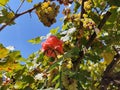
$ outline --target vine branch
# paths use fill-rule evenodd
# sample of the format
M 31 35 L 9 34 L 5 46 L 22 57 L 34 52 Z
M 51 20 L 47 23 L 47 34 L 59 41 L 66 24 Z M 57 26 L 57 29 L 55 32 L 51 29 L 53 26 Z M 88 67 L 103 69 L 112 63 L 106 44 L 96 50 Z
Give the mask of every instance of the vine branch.
M 112 72 L 115 66 L 120 60 L 120 53 L 118 52 L 120 52 L 114 45 L 113 47 L 115 50 L 117 54 L 115 55 L 112 61 L 107 67 L 103 74 L 102 81 L 101 79 L 100 86 L 100 90 L 107 90 L 107 88 L 109 84 L 111 81 L 112 79 L 113 81 L 112 77 L 113 79 L 112 75 L 113 77 Z M 115 76 L 115 75 L 114 74 L 114 76 Z M 115 77 L 115 79 L 116 79 L 116 78 Z
M 26 1 L 24 0 L 23 0 L 20 5 L 16 11 L 16 15 L 24 3 Z
M 84 6 L 84 2 L 87 0 L 82 0 L 81 9 L 80 19 L 81 19 L 83 18 L 83 14 L 85 13 Z M 80 20 L 80 26 L 78 28 L 79 32 L 78 30 L 78 36 L 80 36 L 81 35 L 81 31 L 83 27 L 83 22 Z M 82 40 L 78 37 L 77 42 L 77 46 L 80 47 L 80 42 Z
M 24 15 L 25 14 L 30 13 L 34 10 L 40 6 L 40 4 L 38 4 L 38 5 L 34 7 L 23 12 L 18 14 L 15 14 L 15 15 L 11 20 L 0 27 L 0 31 L 1 31 L 12 22 L 20 16 Z
M 109 17 L 110 17 L 111 13 L 108 11 L 107 11 L 103 18 L 100 22 L 97 28 L 99 31 L 100 31 L 106 22 Z M 74 62 L 76 64 L 75 69 L 78 70 L 78 66 L 83 58 L 85 54 L 84 50 L 83 50 L 79 52 L 79 56 L 77 60 Z M 89 48 L 96 37 L 97 35 L 95 31 L 94 32 L 91 36 L 87 43 L 86 44 L 85 50 L 87 50 Z

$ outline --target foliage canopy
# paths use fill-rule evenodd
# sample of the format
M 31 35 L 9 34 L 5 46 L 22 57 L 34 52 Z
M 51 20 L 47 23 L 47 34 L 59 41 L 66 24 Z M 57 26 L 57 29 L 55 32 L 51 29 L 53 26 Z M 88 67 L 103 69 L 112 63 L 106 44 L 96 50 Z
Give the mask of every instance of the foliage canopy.
M 120 0 L 43 0 L 42 2 L 38 1 L 33 7 L 28 10 L 21 12 L 19 10 L 25 1 L 32 4 L 32 0 L 22 0 L 20 5 L 16 11 L 13 11 L 12 8 L 7 6 L 11 0 L 0 0 L 0 31 L 4 30 L 5 27 L 11 25 L 15 25 L 15 20 L 26 13 L 30 13 L 34 11 L 38 17 L 38 20 L 42 23 L 47 27 L 49 27 L 56 22 L 56 16 L 61 13 L 60 8 L 63 4 L 64 8 L 62 12 L 64 15 L 61 22 L 63 23 L 62 27 L 56 27 L 52 29 L 48 35 L 44 36 L 40 36 L 27 41 L 33 44 L 42 44 L 42 50 L 38 50 L 37 52 L 33 53 L 27 58 L 22 58 L 20 51 L 13 50 L 13 47 L 5 47 L 0 43 L 0 90 L 60 90 L 116 90 L 120 90 L 120 4 Z M 52 40 L 51 37 L 55 37 Z M 43 43 L 44 39 L 46 42 Z M 20 63 L 24 62 L 25 64 Z

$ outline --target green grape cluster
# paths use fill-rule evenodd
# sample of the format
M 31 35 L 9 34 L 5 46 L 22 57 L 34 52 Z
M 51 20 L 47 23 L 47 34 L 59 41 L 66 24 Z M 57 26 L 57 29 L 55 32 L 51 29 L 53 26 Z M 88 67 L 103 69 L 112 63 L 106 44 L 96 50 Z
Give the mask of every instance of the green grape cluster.
M 74 79 L 70 78 L 66 75 L 65 74 L 62 78 L 62 83 L 65 89 L 68 90 L 78 90 L 77 85 L 77 81 Z
M 84 3 L 84 7 L 85 11 L 87 11 L 91 10 L 92 6 L 92 1 L 90 0 L 86 0 Z M 81 4 L 82 4 L 82 0 L 78 0 L 78 3 Z
M 62 70 L 72 69 L 71 68 L 73 67 L 73 63 L 72 63 L 71 59 L 66 60 L 65 62 L 63 62 L 62 66 Z
M 59 7 L 60 8 L 58 4 L 57 6 L 54 2 L 52 3 L 49 1 L 45 2 L 39 4 L 41 4 L 40 7 L 39 7 L 36 9 L 36 13 L 39 18 L 39 19 L 44 25 L 49 27 L 54 23 L 56 22 L 56 17 L 59 11 Z
M 75 26 L 79 26 L 80 24 L 80 14 L 78 13 L 79 14 L 74 14 L 70 15 L 72 14 L 66 15 L 66 16 L 64 20 L 66 22 L 72 22 Z
M 72 4 L 73 0 L 56 0 L 61 4 L 67 5 Z
M 87 2 L 86 0 L 84 4 L 84 8 L 87 12 L 87 10 L 91 10 L 92 6 L 92 4 L 91 0 L 87 0 Z
M 95 27 L 95 23 L 92 19 L 87 16 L 86 15 L 86 14 L 83 15 L 84 19 L 80 20 L 83 22 L 83 26 L 85 29 L 89 29 L 90 30 L 94 28 Z

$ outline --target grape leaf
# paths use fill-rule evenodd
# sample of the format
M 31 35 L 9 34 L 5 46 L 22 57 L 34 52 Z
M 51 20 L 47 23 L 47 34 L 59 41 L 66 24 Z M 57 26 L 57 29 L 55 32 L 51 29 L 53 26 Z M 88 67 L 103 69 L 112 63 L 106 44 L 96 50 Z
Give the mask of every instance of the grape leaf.
M 9 52 L 10 51 L 5 48 L 0 48 L 0 59 L 3 58 L 5 58 L 8 54 Z
M 27 0 L 27 2 L 31 3 L 33 1 L 31 0 Z
M 27 41 L 31 43 L 34 44 L 39 44 L 41 42 L 41 38 L 39 37 L 35 37 L 37 38 L 34 38 L 30 40 Z
M 0 6 L 5 6 L 9 0 L 0 0 Z
M 54 35 L 58 32 L 59 28 L 59 27 L 55 28 L 54 28 L 50 30 L 50 33 Z

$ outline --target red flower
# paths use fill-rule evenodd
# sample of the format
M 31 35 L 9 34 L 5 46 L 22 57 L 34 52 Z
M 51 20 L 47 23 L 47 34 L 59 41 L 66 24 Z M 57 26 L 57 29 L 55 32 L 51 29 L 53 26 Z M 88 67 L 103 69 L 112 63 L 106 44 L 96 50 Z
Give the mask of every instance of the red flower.
M 56 55 L 64 53 L 63 52 L 63 45 L 62 47 L 63 44 L 64 43 L 55 36 L 51 36 L 47 39 L 46 40 L 46 41 L 42 43 L 42 52 L 44 52 L 46 56 L 51 57 L 56 57 Z

